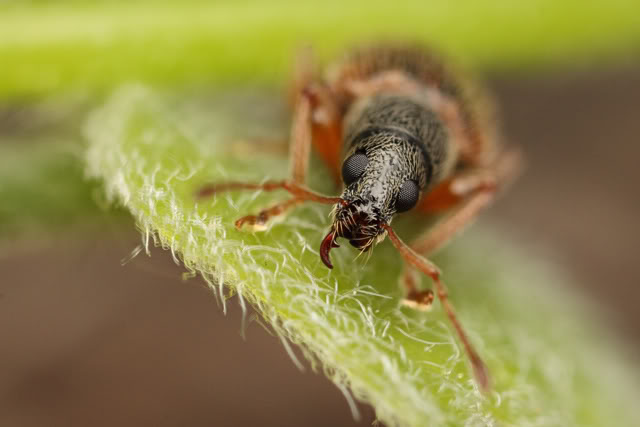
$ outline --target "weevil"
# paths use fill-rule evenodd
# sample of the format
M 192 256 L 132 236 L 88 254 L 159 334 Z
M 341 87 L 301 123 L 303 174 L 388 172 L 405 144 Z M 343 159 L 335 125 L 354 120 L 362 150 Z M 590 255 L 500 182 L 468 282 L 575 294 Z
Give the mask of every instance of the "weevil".
M 416 309 L 427 309 L 435 298 L 433 290 L 419 290 L 413 274 L 417 269 L 432 279 L 439 299 L 469 358 L 477 382 L 482 390 L 489 390 L 488 370 L 467 336 L 455 313 L 437 267 L 426 258 L 472 221 L 516 174 L 521 157 L 517 149 L 507 148 L 501 143 L 489 97 L 432 51 L 421 46 L 386 45 L 357 48 L 329 67 L 324 77 L 317 76 L 309 54 L 302 55 L 298 63 L 292 87 L 294 109 L 290 137 L 290 179 L 260 183 L 230 182 L 208 185 L 199 190 L 200 198 L 223 191 L 245 190 L 286 191 L 292 196 L 253 215 L 244 216 L 235 222 L 236 227 L 260 231 L 265 230 L 269 221 L 308 201 L 333 205 L 331 227 L 319 246 L 321 261 L 331 270 L 330 250 L 338 246 L 338 239 L 345 239 L 361 252 L 367 252 L 388 236 L 405 261 L 402 280 L 407 292 L 402 303 Z M 331 197 L 314 192 L 305 185 L 312 145 L 319 154 L 343 189 L 340 196 Z M 390 227 L 394 216 L 404 212 L 412 212 L 417 215 L 449 214 L 407 244 Z

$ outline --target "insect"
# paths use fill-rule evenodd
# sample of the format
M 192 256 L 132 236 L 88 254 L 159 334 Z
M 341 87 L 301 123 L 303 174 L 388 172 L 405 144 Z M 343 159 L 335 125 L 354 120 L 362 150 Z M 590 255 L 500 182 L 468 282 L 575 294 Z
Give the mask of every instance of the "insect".
M 511 180 L 518 168 L 520 156 L 518 150 L 502 148 L 488 98 L 454 71 L 434 53 L 420 46 L 363 46 L 352 51 L 329 68 L 324 78 L 317 77 L 308 53 L 299 60 L 293 83 L 294 110 L 290 138 L 290 179 L 260 183 L 230 182 L 208 185 L 199 190 L 200 198 L 220 192 L 242 190 L 287 191 L 292 197 L 252 215 L 244 216 L 235 222 L 236 227 L 258 231 L 265 230 L 269 221 L 308 201 L 333 205 L 331 228 L 320 244 L 320 258 L 331 269 L 330 251 L 343 239 L 362 252 L 367 252 L 388 236 L 405 261 L 402 282 L 407 291 L 403 304 L 418 309 L 427 309 L 435 298 L 433 290 L 419 290 L 414 277 L 416 270 L 430 277 L 435 285 L 436 293 L 469 358 L 477 382 L 483 391 L 489 389 L 489 376 L 486 366 L 472 345 L 457 317 L 437 267 L 425 258 L 448 241 L 494 199 L 498 190 Z M 340 196 L 331 197 L 316 193 L 305 186 L 311 146 L 315 148 L 343 189 Z M 401 240 L 390 225 L 397 214 L 410 211 L 418 215 L 449 214 L 409 244 Z

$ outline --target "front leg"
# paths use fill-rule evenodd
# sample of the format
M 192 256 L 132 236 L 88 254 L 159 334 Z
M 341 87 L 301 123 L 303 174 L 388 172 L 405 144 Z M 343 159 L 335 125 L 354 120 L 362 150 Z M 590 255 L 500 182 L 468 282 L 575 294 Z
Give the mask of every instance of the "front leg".
M 448 298 L 448 293 L 444 284 L 440 279 L 440 272 L 436 266 L 427 259 L 420 255 L 398 237 L 390 226 L 386 225 L 384 226 L 393 245 L 400 253 L 405 262 L 431 278 L 435 285 L 438 297 L 451 323 L 464 347 L 465 351 L 469 358 L 476 380 L 482 391 L 488 391 L 490 387 L 490 383 L 488 369 L 475 349 L 468 337 L 463 326 L 459 320 L 453 307 Z M 433 298 L 433 293 L 429 291 L 425 291 L 431 296 L 428 302 L 430 305 Z
M 197 194 L 198 198 L 207 197 L 222 192 L 244 190 L 259 190 L 268 192 L 278 190 L 284 190 L 290 193 L 293 197 L 289 199 L 262 210 L 256 215 L 249 215 L 242 217 L 235 221 L 236 228 L 240 229 L 246 226 L 252 231 L 263 231 L 267 229 L 268 222 L 278 217 L 281 217 L 294 207 L 307 201 L 325 204 L 332 204 L 343 203 L 342 198 L 326 196 L 313 191 L 302 185 L 290 180 L 283 181 L 268 181 L 261 184 L 238 182 L 229 182 L 218 184 L 212 184 L 202 187 Z
M 289 152 L 290 170 L 290 179 L 283 181 L 269 181 L 262 184 L 239 182 L 230 182 L 207 185 L 201 188 L 197 194 L 198 198 L 207 197 L 225 191 L 252 190 L 272 191 L 281 189 L 289 192 L 293 197 L 262 210 L 256 215 L 247 215 L 237 220 L 235 224 L 238 229 L 245 227 L 253 231 L 263 231 L 267 229 L 269 221 L 283 217 L 292 209 L 301 204 L 308 201 L 327 204 L 335 204 L 341 202 L 341 198 L 325 196 L 314 192 L 304 186 L 308 172 L 310 151 L 312 135 L 312 126 L 313 104 L 317 103 L 312 92 L 304 90 L 299 94 L 294 113 L 291 130 L 291 143 Z
M 294 197 L 261 210 L 257 215 L 247 215 L 234 222 L 237 228 L 247 227 L 253 231 L 267 230 L 269 221 L 284 217 L 290 210 L 307 201 L 328 204 L 335 204 L 341 202 L 341 198 L 324 196 L 307 189 L 305 185 L 308 173 L 310 152 L 312 143 L 331 171 L 336 181 L 340 183 L 340 166 L 339 161 L 341 138 L 340 119 L 332 92 L 320 82 L 314 81 L 314 69 L 310 50 L 299 56 L 292 87 L 292 100 L 294 108 L 290 134 L 289 159 L 289 179 L 285 181 L 269 182 L 262 184 L 239 182 L 230 182 L 205 186 L 199 190 L 197 197 L 205 197 L 224 191 L 251 190 L 273 191 L 279 189 L 287 191 Z
M 440 212 L 454 207 L 455 211 L 419 236 L 410 245 L 411 249 L 422 256 L 427 256 L 435 252 L 447 243 L 473 221 L 494 199 L 498 191 L 502 189 L 512 181 L 520 168 L 521 159 L 519 151 L 512 150 L 502 153 L 494 163 L 487 167 L 470 172 L 460 173 L 443 182 L 423 198 L 422 202 L 417 206 L 416 211 L 423 214 Z M 406 305 L 422 307 L 415 295 L 419 298 L 425 291 L 419 292 L 410 266 L 406 265 L 402 280 L 407 292 Z
M 307 93 L 303 91 L 298 98 L 291 127 L 289 159 L 290 163 L 290 173 L 291 181 L 297 184 L 304 185 L 308 172 L 310 152 L 312 136 L 311 126 L 312 114 L 312 99 Z
M 455 212 L 414 240 L 413 244 L 407 245 L 401 241 L 391 228 L 387 226 L 390 238 L 395 247 L 400 251 L 405 263 L 404 273 L 402 279 L 406 292 L 403 304 L 413 308 L 424 310 L 431 306 L 433 299 L 433 293 L 430 289 L 420 291 L 416 283 L 413 269 L 420 271 L 432 279 L 436 289 L 438 298 L 465 349 L 471 363 L 476 380 L 483 391 L 489 390 L 490 382 L 487 368 L 472 344 L 458 318 L 452 305 L 449 301 L 447 289 L 440 279 L 440 271 L 425 256 L 438 249 L 472 221 L 494 198 L 498 188 L 511 180 L 518 169 L 519 152 L 508 152 L 501 155 L 491 167 L 483 170 L 456 176 L 442 184 L 435 196 L 426 197 L 427 205 L 419 205 L 418 211 L 428 212 L 429 203 L 440 208 L 449 207 L 461 201 L 460 206 Z

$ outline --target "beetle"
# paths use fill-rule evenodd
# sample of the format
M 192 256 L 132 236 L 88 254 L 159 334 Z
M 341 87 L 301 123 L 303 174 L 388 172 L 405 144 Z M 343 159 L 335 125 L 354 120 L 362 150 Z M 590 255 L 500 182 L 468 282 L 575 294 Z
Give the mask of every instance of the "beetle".
M 289 199 L 237 220 L 236 227 L 260 231 L 265 230 L 269 221 L 308 201 L 334 205 L 330 229 L 322 241 L 319 252 L 323 263 L 331 269 L 330 252 L 342 237 L 361 252 L 367 252 L 388 236 L 405 261 L 403 280 L 406 291 L 403 304 L 421 310 L 429 308 L 434 298 L 433 290 L 419 290 L 412 275 L 417 270 L 432 278 L 437 295 L 469 358 L 477 382 L 483 391 L 489 390 L 489 377 L 487 368 L 468 338 L 450 302 L 438 268 L 426 258 L 476 217 L 518 172 L 521 156 L 516 148 L 507 149 L 500 141 L 490 99 L 479 87 L 460 74 L 431 50 L 419 45 L 389 45 L 364 46 L 353 50 L 328 68 L 324 78 L 317 77 L 309 53 L 299 58 L 293 83 L 294 110 L 290 138 L 290 178 L 282 181 L 268 181 L 261 184 L 230 182 L 208 185 L 199 190 L 199 198 L 220 192 L 240 190 L 286 191 L 292 195 Z M 340 196 L 332 197 L 316 193 L 305 186 L 311 146 L 315 148 L 343 189 Z M 409 211 L 422 215 L 450 213 L 408 245 L 401 240 L 390 225 L 396 214 Z

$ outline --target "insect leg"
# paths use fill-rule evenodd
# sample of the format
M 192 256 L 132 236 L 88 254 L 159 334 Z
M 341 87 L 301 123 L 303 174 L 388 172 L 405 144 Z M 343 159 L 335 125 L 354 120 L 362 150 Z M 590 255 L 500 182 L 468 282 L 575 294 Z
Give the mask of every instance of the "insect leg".
M 340 197 L 329 197 L 318 194 L 294 183 L 285 181 L 282 188 L 294 195 L 294 197 L 262 210 L 256 215 L 249 215 L 239 218 L 235 223 L 236 228 L 248 227 L 252 231 L 263 231 L 267 229 L 267 223 L 277 217 L 281 217 L 293 208 L 305 202 L 309 201 L 326 204 L 334 204 L 344 202 Z
M 296 59 L 291 95 L 292 104 L 297 107 L 296 114 L 301 120 L 295 118 L 291 134 L 290 157 L 292 178 L 298 182 L 303 184 L 308 164 L 310 147 L 312 144 L 320 157 L 329 168 L 337 185 L 341 184 L 341 165 L 342 143 L 341 115 L 333 91 L 323 81 L 318 78 L 312 50 L 308 48 L 301 50 Z M 299 104 L 301 100 L 308 103 L 309 111 L 305 111 L 307 107 Z
M 309 161 L 312 135 L 311 130 L 311 115 L 312 111 L 311 98 L 303 91 L 297 99 L 291 130 L 291 138 L 289 154 L 291 180 L 298 184 L 305 184 Z
M 256 215 L 248 215 L 238 219 L 235 223 L 237 228 L 248 227 L 253 231 L 261 231 L 266 230 L 268 221 L 278 216 L 281 216 L 296 206 L 305 202 L 313 202 L 325 204 L 330 204 L 345 203 L 340 197 L 331 197 L 320 194 L 313 191 L 304 186 L 288 180 L 283 181 L 267 181 L 263 183 L 228 182 L 217 184 L 212 184 L 202 187 L 197 194 L 198 198 L 208 197 L 221 192 L 245 190 L 259 190 L 268 192 L 278 190 L 284 190 L 290 193 L 293 197 L 284 201 L 262 210 Z
M 440 280 L 440 273 L 436 266 L 425 258 L 420 255 L 400 239 L 389 225 L 385 226 L 392 243 L 400 253 L 405 261 L 431 278 L 434 282 L 438 297 L 468 356 L 477 382 L 483 391 L 489 391 L 489 374 L 486 366 L 471 343 L 462 325 L 458 319 L 454 309 L 448 298 L 448 293 L 445 286 Z
M 452 238 L 455 233 L 459 231 L 474 218 L 484 207 L 488 205 L 494 196 L 494 190 L 484 190 L 473 196 L 456 212 L 452 215 L 438 224 L 433 228 L 426 231 L 423 235 L 418 237 L 410 246 L 415 252 L 425 256 L 433 252 Z M 430 290 L 419 291 L 417 285 L 412 264 L 405 264 L 405 266 L 401 281 L 406 290 L 406 295 L 403 304 L 416 309 L 425 311 L 429 309 L 433 298 Z
M 246 227 L 253 231 L 263 231 L 267 229 L 267 224 L 270 219 L 277 217 L 282 216 L 291 209 L 305 201 L 299 198 L 294 197 L 262 210 L 256 215 L 249 215 L 242 217 L 235 221 L 235 225 L 237 229 L 243 229 L 241 228 Z
M 247 215 L 234 222 L 237 228 L 247 227 L 254 231 L 261 231 L 266 230 L 268 222 L 277 217 L 282 217 L 289 211 L 303 202 L 310 201 L 327 204 L 335 204 L 343 201 L 336 197 L 327 197 L 314 192 L 304 186 L 308 169 L 312 132 L 312 121 L 311 117 L 314 107 L 311 103 L 316 103 L 313 92 L 309 89 L 304 89 L 297 98 L 291 130 L 291 141 L 289 154 L 291 179 L 283 181 L 268 181 L 262 184 L 238 182 L 231 182 L 209 185 L 200 189 L 197 197 L 204 197 L 225 191 L 250 190 L 272 191 L 280 189 L 287 191 L 292 194 L 292 198 L 262 210 L 256 215 Z
M 311 134 L 310 124 L 311 122 L 311 98 L 303 93 L 298 97 L 291 128 L 291 140 L 289 153 L 290 161 L 290 180 L 286 181 L 270 181 L 263 184 L 259 184 L 238 182 L 230 182 L 218 184 L 213 184 L 202 187 L 198 193 L 198 197 L 207 197 L 217 192 L 243 190 L 255 190 L 272 191 L 278 189 L 284 189 L 290 192 L 295 188 L 301 189 L 305 182 L 308 168 Z
M 405 264 L 402 280 L 405 290 L 405 297 L 402 302 L 402 304 L 414 309 L 421 311 L 427 311 L 431 308 L 434 298 L 434 292 L 430 289 L 420 290 L 418 284 L 419 282 L 414 268 L 410 268 Z
M 473 172 L 460 173 L 444 181 L 424 197 L 416 209 L 416 212 L 425 214 L 441 212 L 455 207 L 457 210 L 415 239 L 410 245 L 412 249 L 423 256 L 427 256 L 438 250 L 474 220 L 482 210 L 488 206 L 496 196 L 497 191 L 502 189 L 511 182 L 520 168 L 520 154 L 517 150 L 504 152 L 491 167 Z M 414 306 L 418 303 L 412 297 L 415 293 L 416 286 L 411 266 L 405 265 L 402 281 L 407 291 L 407 298 L 406 305 Z
M 489 380 L 486 367 L 473 348 L 456 316 L 453 308 L 448 301 L 446 289 L 440 280 L 437 268 L 424 257 L 438 249 L 475 218 L 482 209 L 489 205 L 495 196 L 496 192 L 511 181 L 519 169 L 520 153 L 515 151 L 507 151 L 501 155 L 491 167 L 471 173 L 461 174 L 446 181 L 426 198 L 431 206 L 419 206 L 421 212 L 432 212 L 460 204 L 458 210 L 419 237 L 409 246 L 402 242 L 389 227 L 389 235 L 394 245 L 402 254 L 406 264 L 403 280 L 407 293 L 404 304 L 419 309 L 425 309 L 430 306 L 433 293 L 429 291 L 418 291 L 412 269 L 416 269 L 431 277 L 434 282 L 438 296 L 466 351 L 470 358 L 477 381 L 484 390 L 488 389 Z M 431 293 L 431 300 L 427 297 Z
M 458 232 L 473 221 L 483 209 L 490 204 L 498 192 L 511 182 L 520 168 L 520 153 L 515 150 L 505 151 L 490 167 L 470 172 L 457 174 L 445 181 L 428 194 L 416 209 L 417 212 L 426 213 L 440 212 L 453 207 L 458 207 L 456 211 L 435 225 L 411 243 L 411 247 L 417 252 L 426 256 L 440 248 L 446 243 Z
M 342 121 L 333 92 L 324 84 L 320 82 L 315 82 L 310 84 L 305 88 L 304 93 L 310 100 L 312 109 L 311 116 L 311 132 L 312 136 L 311 141 L 316 151 L 329 169 L 337 185 L 341 184 L 342 136 Z

